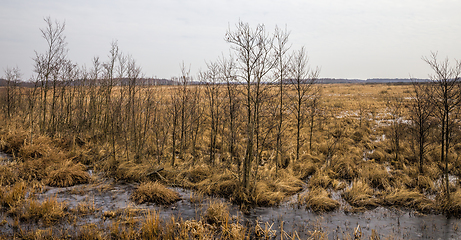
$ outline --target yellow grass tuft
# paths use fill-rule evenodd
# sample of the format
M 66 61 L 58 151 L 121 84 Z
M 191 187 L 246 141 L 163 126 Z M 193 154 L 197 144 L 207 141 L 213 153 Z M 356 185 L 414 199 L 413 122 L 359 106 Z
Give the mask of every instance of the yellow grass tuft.
M 450 193 L 450 199 L 447 203 L 446 198 L 444 193 L 443 196 L 444 201 L 443 199 L 441 206 L 442 204 L 442 209 L 446 212 L 457 217 L 461 216 L 461 188 L 458 187 L 455 192 Z
M 74 164 L 71 160 L 67 160 L 62 163 L 57 165 L 57 169 L 51 171 L 47 177 L 46 181 L 45 181 L 47 185 L 51 186 L 60 187 L 64 187 L 75 186 L 73 185 L 88 183 L 90 178 L 88 173 L 85 171 L 85 167 L 80 163 Z
M 342 179 L 349 180 L 354 179 L 357 175 L 357 171 L 354 163 L 352 159 L 341 156 L 343 157 L 338 157 L 333 159 L 332 164 L 331 162 L 332 169 L 336 174 L 337 177 Z
M 323 188 L 328 188 L 332 186 L 333 180 L 332 178 L 328 175 L 333 173 L 329 170 L 319 170 L 310 178 L 308 184 L 309 188 L 314 188 L 318 187 Z
M 58 202 L 56 198 L 51 197 L 51 198 L 46 199 L 42 202 L 38 202 L 37 200 L 29 200 L 25 208 L 20 217 L 21 221 L 28 221 L 32 220 L 37 222 L 41 221 L 44 225 L 48 226 L 62 220 L 63 218 L 67 216 L 67 204 L 63 202 Z
M 390 176 L 384 166 L 373 162 L 368 162 L 359 170 L 361 178 L 367 181 L 372 188 L 387 189 L 385 188 L 389 187 Z
M 165 186 L 157 182 L 145 182 L 140 185 L 131 195 L 131 199 L 138 204 L 143 204 L 141 203 L 149 202 L 159 204 L 171 204 L 181 199 L 178 193 L 165 187 Z
M 142 239 L 148 240 L 152 240 L 160 238 L 159 237 L 162 233 L 161 224 L 159 216 L 159 212 L 158 212 L 154 210 L 153 212 L 149 211 L 144 221 L 141 226 L 141 235 Z
M 320 187 L 316 187 L 316 188 L 311 189 L 308 193 L 304 198 L 304 202 L 306 203 L 306 208 L 310 208 L 311 209 L 315 212 L 327 212 L 332 211 L 338 209 L 340 205 L 338 201 L 334 200 L 331 198 L 329 193 L 324 189 Z
M 5 186 L 14 184 L 18 179 L 17 174 L 14 173 L 13 171 L 14 171 L 11 167 L 5 166 L 0 165 L 0 186 Z
M 211 201 L 203 217 L 203 218 L 207 223 L 218 226 L 224 225 L 228 225 L 230 217 L 229 210 L 229 208 L 227 204 L 221 201 Z
M 18 182 L 16 182 L 13 186 L 5 187 L 0 188 L 0 206 L 2 206 L 8 209 L 13 208 L 19 205 L 25 198 L 26 193 L 27 191 L 26 184 L 22 181 Z
M 411 190 L 403 187 L 401 188 L 395 188 L 386 192 L 383 199 L 385 204 L 389 206 L 398 206 L 410 208 L 415 209 L 422 212 L 426 212 L 435 209 L 435 205 L 433 201 L 429 200 L 425 195 L 421 193 L 417 190 Z
M 377 207 L 379 202 L 379 200 L 373 197 L 373 190 L 363 179 L 359 179 L 354 181 L 351 188 L 348 188 L 342 195 L 345 200 L 350 204 L 355 207 L 363 207 L 368 208 Z

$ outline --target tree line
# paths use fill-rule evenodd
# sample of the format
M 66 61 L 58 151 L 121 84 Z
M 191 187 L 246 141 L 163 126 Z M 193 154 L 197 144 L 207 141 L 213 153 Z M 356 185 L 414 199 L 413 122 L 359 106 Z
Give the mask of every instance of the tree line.
M 190 69 L 183 63 L 180 67 L 181 75 L 172 79 L 176 84 L 172 86 L 157 86 L 143 78 L 142 71 L 132 56 L 125 54 L 120 50 L 117 41 L 112 42 L 106 61 L 94 56 L 91 68 L 80 66 L 68 59 L 67 43 L 64 34 L 65 24 L 45 18 L 46 27 L 40 31 L 47 44 L 46 52 L 36 52 L 34 60 L 34 75 L 31 80 L 33 87 L 19 89 L 20 70 L 16 68 L 6 68 L 6 96 L 1 100 L 5 119 L 19 121 L 30 131 L 30 144 L 39 133 L 53 137 L 70 136 L 107 145 L 110 150 L 108 155 L 115 164 L 124 161 L 140 162 L 149 158 L 153 164 L 170 164 L 174 166 L 177 159 L 196 161 L 203 158 L 210 166 L 219 161 L 238 165 L 238 176 L 245 189 L 251 189 L 251 180 L 257 173 L 258 166 L 266 164 L 269 159 L 263 159 L 263 153 L 269 151 L 275 155 L 269 162 L 278 168 L 287 167 L 290 163 L 287 159 L 289 148 L 285 142 L 285 129 L 295 126 L 297 139 L 295 149 L 297 161 L 304 141 L 303 130 L 307 125 L 312 133 L 320 89 L 314 85 L 319 75 L 319 69 L 309 69 L 306 48 L 291 52 L 288 40 L 290 33 L 277 27 L 273 33 L 268 32 L 263 24 L 253 28 L 247 23 L 239 22 L 234 29 L 228 28 L 224 40 L 230 44 L 231 55 L 218 57 L 215 61 L 207 62 L 206 69 L 196 75 L 200 85 L 194 84 Z

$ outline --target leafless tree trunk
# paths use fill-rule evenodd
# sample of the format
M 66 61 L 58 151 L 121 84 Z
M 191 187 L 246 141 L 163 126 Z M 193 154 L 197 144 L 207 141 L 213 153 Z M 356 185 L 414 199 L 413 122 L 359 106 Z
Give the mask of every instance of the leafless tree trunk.
M 294 89 L 295 95 L 292 99 L 295 118 L 296 122 L 296 160 L 298 162 L 301 145 L 301 131 L 307 118 L 307 113 L 309 110 L 309 106 L 311 106 L 311 126 L 313 126 L 313 111 L 315 110 L 314 106 L 317 100 L 317 92 L 314 85 L 318 78 L 319 73 L 319 69 L 312 70 L 308 68 L 308 60 L 306 52 L 303 47 L 293 55 L 290 68 L 291 72 L 291 82 Z M 311 139 L 310 141 L 310 149 L 311 147 Z M 312 138 L 312 134 L 311 134 L 310 139 Z
M 432 95 L 433 93 L 432 100 L 439 110 L 438 115 L 442 126 L 441 133 L 441 161 L 445 163 L 445 177 L 447 201 L 450 201 L 450 195 L 448 173 L 449 172 L 448 165 L 448 155 L 452 136 L 452 132 L 454 124 L 453 114 L 457 107 L 458 108 L 461 101 L 460 76 L 461 76 L 461 62 L 457 60 L 454 66 L 451 66 L 448 59 L 440 62 L 437 58 L 437 53 L 432 53 L 430 57 L 423 57 L 423 60 L 431 67 L 434 72 L 434 74 L 430 76 L 433 88 Z
M 236 26 L 236 31 L 227 30 L 225 40 L 232 45 L 231 49 L 235 52 L 237 61 L 237 80 L 245 85 L 245 89 L 243 93 L 246 99 L 245 104 L 246 112 L 246 153 L 243 165 L 243 177 L 242 182 L 245 189 L 249 190 L 250 176 L 250 169 L 256 153 L 257 163 L 259 163 L 258 155 L 260 144 L 259 140 L 260 128 L 259 130 L 260 117 L 259 112 L 261 107 L 263 94 L 267 87 L 270 81 L 267 77 L 269 72 L 274 69 L 275 63 L 273 56 L 273 46 L 274 38 L 269 36 L 266 32 L 264 25 L 257 25 L 255 29 L 251 29 L 248 23 L 239 22 Z
M 16 111 L 18 99 L 20 97 L 20 93 L 18 87 L 21 76 L 20 69 L 17 67 L 13 68 L 7 68 L 5 71 L 6 85 L 7 83 L 6 90 L 6 94 L 5 98 L 6 104 L 6 114 L 7 118 L 11 118 L 14 112 Z
M 410 118 L 412 121 L 411 127 L 412 132 L 417 144 L 418 148 L 419 170 L 422 175 L 423 171 L 424 157 L 425 156 L 429 142 L 428 140 L 430 132 L 433 127 L 431 119 L 434 113 L 434 108 L 431 102 L 430 96 L 432 95 L 431 90 L 429 83 L 419 83 L 415 81 L 413 83 L 413 97 L 411 101 L 410 110 Z
M 221 92 L 219 84 L 220 72 L 219 65 L 216 63 L 207 63 L 208 71 L 204 72 L 200 74 L 200 80 L 206 82 L 205 89 L 205 93 L 207 97 L 209 119 L 210 119 L 210 132 L 209 161 L 213 165 L 216 157 L 217 143 L 217 139 L 220 114 L 221 102 Z
M 284 113 L 283 115 L 285 109 L 284 104 L 285 93 L 284 88 L 285 82 L 289 74 L 289 65 L 290 59 L 287 55 L 287 51 L 289 50 L 288 43 L 289 32 L 287 30 L 283 31 L 276 27 L 275 32 L 275 53 L 277 60 L 276 73 L 276 77 L 278 80 L 279 89 L 278 92 L 279 96 L 278 109 L 278 120 L 276 138 L 276 155 L 275 157 L 276 171 L 278 171 L 281 162 L 282 146 L 282 133 L 283 127 Z
M 47 26 L 45 29 L 41 29 L 42 37 L 46 40 L 48 49 L 43 55 L 36 52 L 36 57 L 34 58 L 35 66 L 34 70 L 37 74 L 37 77 L 41 84 L 41 105 L 42 116 L 40 124 L 40 128 L 42 132 L 47 131 L 46 126 L 49 125 L 47 121 L 48 92 L 50 87 L 50 80 L 53 84 L 53 97 L 51 114 L 54 116 L 54 110 L 56 86 L 59 75 L 59 71 L 65 58 L 67 53 L 65 37 L 64 35 L 65 23 L 60 23 L 57 21 L 53 22 L 50 17 L 44 19 Z M 53 122 L 54 118 L 53 116 L 51 127 L 54 127 Z

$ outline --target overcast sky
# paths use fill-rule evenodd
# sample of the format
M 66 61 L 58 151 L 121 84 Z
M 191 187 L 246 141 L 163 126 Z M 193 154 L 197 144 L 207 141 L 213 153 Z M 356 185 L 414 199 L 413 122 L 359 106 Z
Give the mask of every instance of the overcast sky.
M 321 67 L 321 78 L 406 78 L 410 77 L 425 78 L 432 70 L 421 60 L 421 56 L 427 56 L 433 51 L 437 51 L 440 58 L 461 59 L 461 1 L 457 0 L 290 0 L 232 0 L 228 1 L 208 0 L 134 0 L 130 1 L 114 0 L 101 1 L 95 0 L 63 1 L 53 0 L 0 0 L 0 77 L 7 67 L 19 67 L 25 80 L 32 76 L 34 51 L 41 53 L 46 52 L 46 41 L 41 37 L 40 28 L 46 28 L 43 18 L 48 16 L 66 24 L 65 34 L 67 38 L 70 59 L 78 64 L 90 67 L 92 58 L 96 55 L 106 62 L 112 40 L 117 40 L 121 51 L 132 56 L 142 68 L 145 77 L 169 78 L 179 75 L 181 62 L 191 66 L 191 72 L 194 76 L 200 69 L 205 70 L 205 61 L 213 61 L 223 54 L 228 55 L 230 46 L 223 40 L 227 29 L 234 29 L 237 21 L 247 22 L 253 27 L 260 23 L 265 24 L 268 31 L 272 32 L 276 25 L 287 28 L 291 33 L 290 40 L 293 51 L 303 46 L 307 49 L 311 65 Z

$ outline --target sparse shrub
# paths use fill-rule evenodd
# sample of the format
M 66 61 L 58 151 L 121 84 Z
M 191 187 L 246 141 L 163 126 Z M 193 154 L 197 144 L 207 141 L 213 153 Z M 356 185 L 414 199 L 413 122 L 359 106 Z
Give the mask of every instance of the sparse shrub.
M 138 204 L 143 204 L 141 203 L 149 202 L 159 204 L 171 204 L 181 199 L 178 193 L 174 192 L 174 191 L 167 188 L 163 185 L 157 182 L 145 182 L 140 185 L 131 195 L 131 199 Z

